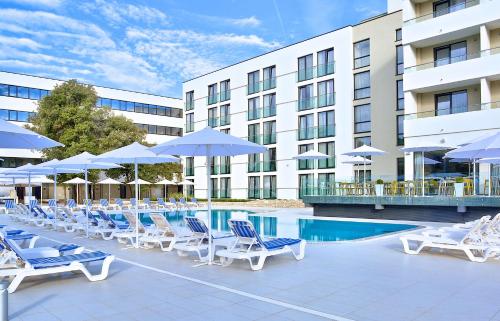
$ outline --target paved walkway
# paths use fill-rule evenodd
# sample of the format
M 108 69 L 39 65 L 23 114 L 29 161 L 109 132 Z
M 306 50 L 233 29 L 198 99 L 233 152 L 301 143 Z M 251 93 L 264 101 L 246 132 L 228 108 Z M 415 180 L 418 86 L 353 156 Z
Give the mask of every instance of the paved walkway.
M 308 244 L 305 260 L 296 261 L 289 255 L 269 259 L 262 271 L 252 272 L 246 262 L 235 262 L 230 267 L 210 266 L 193 267 L 192 259 L 157 250 L 126 249 L 115 241 L 90 240 L 67 233 L 17 225 L 42 236 L 39 246 L 63 242 L 75 242 L 91 249 L 98 249 L 115 254 L 118 259 L 112 264 L 108 280 L 90 283 L 80 274 L 26 279 L 10 298 L 10 320 L 66 320 L 121 320 L 329 320 L 406 321 L 404 320 L 500 321 L 500 285 L 500 262 L 493 260 L 483 264 L 469 262 L 459 253 L 452 255 L 426 252 L 418 256 L 404 255 L 397 236 L 361 242 L 330 244 Z M 0 223 L 6 222 L 6 217 L 0 217 Z

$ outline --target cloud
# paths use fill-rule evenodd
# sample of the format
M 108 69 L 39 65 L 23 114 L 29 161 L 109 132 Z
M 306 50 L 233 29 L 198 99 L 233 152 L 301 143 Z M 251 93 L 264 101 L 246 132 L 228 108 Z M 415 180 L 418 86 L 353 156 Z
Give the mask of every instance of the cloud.
M 27 38 L 21 38 L 4 36 L 0 35 L 0 46 L 21 47 L 25 47 L 33 50 L 37 50 L 42 48 L 46 48 L 48 47 L 37 42 Z
M 227 18 L 225 19 L 228 23 L 236 26 L 245 27 L 257 27 L 261 25 L 261 21 L 257 18 L 255 16 L 251 16 L 251 17 L 236 19 L 231 18 Z
M 12 2 L 24 5 L 34 6 L 53 8 L 59 7 L 63 4 L 64 0 L 9 0 Z

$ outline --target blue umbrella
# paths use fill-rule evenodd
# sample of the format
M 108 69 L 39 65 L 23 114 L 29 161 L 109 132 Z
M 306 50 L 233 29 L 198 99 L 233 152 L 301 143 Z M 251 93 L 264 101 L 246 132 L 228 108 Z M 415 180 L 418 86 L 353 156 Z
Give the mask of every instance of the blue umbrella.
M 208 243 L 208 260 L 207 264 L 212 264 L 212 248 L 211 219 L 211 190 L 210 177 L 211 157 L 218 156 L 232 156 L 246 154 L 262 153 L 268 149 L 263 146 L 217 131 L 209 127 L 207 127 L 199 131 L 194 132 L 185 136 L 177 138 L 150 148 L 154 152 L 158 154 L 169 154 L 187 156 L 206 156 L 207 188 L 207 196 L 208 228 L 209 232 Z
M 120 164 L 134 164 L 135 180 L 135 197 L 137 201 L 135 207 L 136 222 L 139 223 L 138 206 L 138 164 L 154 164 L 172 162 L 180 162 L 179 158 L 168 155 L 160 156 L 148 149 L 148 147 L 135 142 L 131 144 L 96 156 L 91 160 L 94 162 L 110 162 Z M 136 233 L 136 247 L 139 247 L 138 224 L 137 224 L 135 229 Z
M 64 145 L 44 136 L 24 128 L 0 119 L 0 148 L 32 149 L 41 149 L 55 147 Z

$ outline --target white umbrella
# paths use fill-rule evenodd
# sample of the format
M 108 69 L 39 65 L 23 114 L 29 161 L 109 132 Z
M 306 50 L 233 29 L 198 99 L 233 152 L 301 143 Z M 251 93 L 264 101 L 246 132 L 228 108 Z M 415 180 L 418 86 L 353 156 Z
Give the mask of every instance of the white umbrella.
M 218 156 L 230 156 L 246 154 L 262 153 L 268 148 L 215 130 L 209 127 L 203 129 L 158 145 L 150 149 L 157 154 L 170 154 L 188 156 L 206 156 L 207 195 L 208 229 L 209 230 L 208 245 L 208 259 L 207 264 L 212 264 L 212 243 L 211 220 L 211 184 L 210 177 L 211 157 Z
M 347 158 L 346 158 L 340 162 L 344 164 L 361 165 L 368 164 L 372 164 L 372 160 L 366 159 L 365 157 L 357 156 L 351 156 Z M 359 168 L 358 171 L 358 178 L 359 176 Z
M 64 145 L 49 138 L 24 128 L 8 122 L 4 120 L 0 119 L 0 148 L 30 149 L 41 149 L 55 147 Z
M 430 158 L 424 157 L 423 160 L 424 160 L 424 164 L 427 165 L 433 165 L 440 164 L 441 162 Z
M 385 154 L 386 152 L 376 148 L 367 145 L 363 145 L 357 148 L 356 148 L 350 152 L 344 153 L 343 154 L 343 155 L 350 156 L 360 156 L 364 158 L 365 158 L 364 167 L 363 171 L 364 169 L 363 185 L 364 193 L 366 193 L 366 157 L 371 156 L 379 156 Z
M 42 167 L 45 174 L 49 174 L 54 176 L 53 185 L 53 189 L 54 199 L 57 199 L 57 176 L 58 174 L 67 173 L 82 173 L 83 171 L 79 169 L 75 169 L 59 167 L 58 165 L 60 161 L 58 159 L 54 159 L 37 165 L 37 167 Z
M 176 157 L 168 155 L 169 156 L 160 156 L 152 152 L 148 147 L 135 142 L 131 144 L 102 154 L 95 157 L 92 161 L 99 162 L 110 162 L 122 164 L 134 164 L 135 180 L 135 198 L 139 200 L 138 193 L 138 164 L 153 164 L 171 162 L 179 162 L 180 160 Z M 139 247 L 138 223 L 134 229 L 136 230 L 136 242 L 135 246 Z M 137 223 L 140 222 L 139 221 L 138 202 L 136 202 L 135 211 Z
M 294 159 L 299 160 L 321 160 L 330 158 L 330 156 L 323 153 L 312 150 L 308 150 L 310 151 L 305 152 L 293 157 Z
M 485 158 L 477 160 L 477 163 L 483 163 L 492 165 L 492 164 L 496 165 L 500 164 L 500 157 L 496 158 Z M 490 165 L 489 172 L 489 183 L 488 185 L 489 189 L 488 193 L 490 197 L 491 196 L 492 186 L 492 178 L 491 171 L 491 167 Z
M 175 184 L 180 185 L 195 185 L 195 183 L 191 181 L 185 180 L 178 182 Z
M 111 178 L 107 178 L 105 179 L 100 181 L 96 184 L 107 185 L 108 185 L 108 202 L 111 202 L 111 185 L 121 185 L 122 183 L 118 181 Z
M 136 182 L 138 186 L 139 184 L 139 192 L 137 194 L 138 196 L 136 200 L 138 202 L 140 198 L 140 186 L 143 185 L 149 185 L 153 184 L 149 182 L 139 178 L 137 181 L 132 181 L 126 184 L 131 185 L 136 185 Z
M 421 142 L 417 144 L 412 146 L 406 146 L 400 149 L 401 151 L 406 152 L 421 152 L 422 158 L 422 196 L 425 196 L 425 160 L 424 153 L 427 152 L 443 150 L 454 148 L 453 146 L 448 146 L 441 144 L 432 143 L 426 142 Z
M 154 184 L 159 185 L 164 185 L 164 197 L 166 200 L 167 194 L 167 186 L 170 185 L 176 185 L 176 183 L 172 181 L 165 179 L 162 180 Z
M 89 181 L 85 180 L 78 177 L 77 177 L 64 182 L 63 183 L 63 184 L 74 185 L 76 185 L 76 200 L 78 203 L 79 195 L 79 185 L 84 184 L 93 184 Z

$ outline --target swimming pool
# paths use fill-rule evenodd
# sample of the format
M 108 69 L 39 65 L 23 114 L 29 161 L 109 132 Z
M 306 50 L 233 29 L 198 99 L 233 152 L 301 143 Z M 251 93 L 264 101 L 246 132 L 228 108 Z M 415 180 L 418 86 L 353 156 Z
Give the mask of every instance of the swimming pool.
M 375 237 L 417 228 L 420 226 L 405 224 L 364 222 L 316 218 L 291 216 L 290 217 L 282 216 L 262 215 L 251 211 L 243 210 L 230 210 L 216 209 L 212 211 L 212 229 L 221 232 L 228 232 L 230 231 L 227 221 L 232 218 L 246 219 L 250 220 L 261 235 L 269 237 L 282 237 L 299 238 L 311 242 L 328 242 L 357 240 L 366 238 Z M 206 220 L 207 216 L 207 211 L 178 211 L 162 212 L 172 225 L 185 229 L 184 216 L 195 216 L 200 218 Z M 141 222 L 148 224 L 152 223 L 148 213 L 140 213 Z M 116 220 L 124 220 L 123 216 L 119 214 L 114 214 Z

